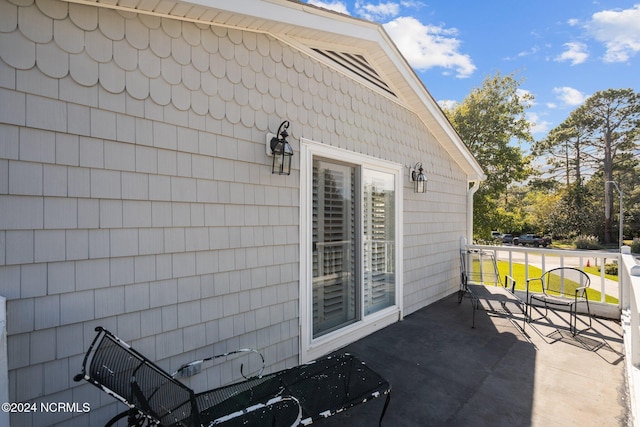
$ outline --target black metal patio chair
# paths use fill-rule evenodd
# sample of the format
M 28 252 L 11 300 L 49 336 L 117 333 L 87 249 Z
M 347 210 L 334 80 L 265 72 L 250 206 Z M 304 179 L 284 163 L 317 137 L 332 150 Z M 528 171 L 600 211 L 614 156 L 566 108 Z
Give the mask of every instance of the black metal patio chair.
M 579 269 L 571 267 L 559 267 L 544 272 L 541 277 L 528 279 L 526 285 L 526 300 L 528 307 L 528 320 L 532 321 L 532 311 L 533 305 L 537 302 L 543 305 L 545 309 L 545 313 L 543 317 L 547 318 L 549 306 L 562 307 L 568 309 L 570 317 L 569 326 L 570 332 L 574 335 L 592 327 L 592 322 L 587 291 L 590 287 L 590 278 L 585 272 Z M 589 323 L 588 327 L 580 331 L 577 329 L 578 309 L 578 304 L 583 304 L 586 308 Z M 531 282 L 541 282 L 541 293 L 533 293 L 530 289 Z
M 473 314 L 472 319 L 472 328 L 475 327 L 475 312 L 481 310 L 506 317 L 525 335 L 525 324 L 527 319 L 525 305 L 515 292 L 516 282 L 512 276 L 505 275 L 504 284 L 500 283 L 500 277 L 494 253 L 488 251 L 462 249 L 460 263 L 461 271 L 461 279 L 458 294 L 458 304 L 466 297 L 470 297 Z M 522 327 L 516 321 L 519 312 L 522 316 Z
M 84 358 L 81 373 L 74 377 L 75 381 L 85 380 L 128 406 L 129 410 L 119 414 L 107 423 L 108 427 L 127 417 L 129 426 L 144 426 L 148 425 L 196 427 L 230 426 L 291 426 L 308 425 L 319 419 L 327 417 L 374 398 L 386 396 L 379 422 L 381 425 L 390 397 L 390 385 L 386 380 L 352 355 L 348 354 L 327 357 L 292 368 L 265 375 L 258 374 L 238 383 L 200 393 L 196 393 L 104 328 L 98 326 L 97 333 Z M 196 361 L 182 366 L 177 372 L 191 369 L 201 361 Z

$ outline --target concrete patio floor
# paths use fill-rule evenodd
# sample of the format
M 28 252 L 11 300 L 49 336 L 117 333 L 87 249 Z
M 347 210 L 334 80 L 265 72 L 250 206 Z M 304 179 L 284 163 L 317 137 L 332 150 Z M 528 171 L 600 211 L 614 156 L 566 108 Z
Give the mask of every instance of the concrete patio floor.
M 464 300 L 459 305 L 455 294 L 407 316 L 403 320 L 350 345 L 342 350 L 356 355 L 386 378 L 392 385 L 391 399 L 383 424 L 390 427 L 409 426 L 625 426 L 630 425 L 629 401 L 626 382 L 622 330 L 618 322 L 593 318 L 593 328 L 573 337 L 568 331 L 567 315 L 550 314 L 550 322 L 543 319 L 525 325 L 525 334 L 508 319 L 480 311 L 476 312 L 476 327 L 471 329 L 472 313 L 470 300 Z M 316 424 L 322 426 L 375 426 L 385 399 L 377 399 Z

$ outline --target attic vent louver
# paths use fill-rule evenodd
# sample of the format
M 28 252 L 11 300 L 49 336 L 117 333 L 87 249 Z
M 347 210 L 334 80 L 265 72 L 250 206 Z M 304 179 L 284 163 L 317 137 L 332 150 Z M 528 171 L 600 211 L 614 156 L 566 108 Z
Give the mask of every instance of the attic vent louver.
M 381 78 L 378 74 L 362 55 L 342 52 L 338 52 L 330 50 L 325 50 L 317 48 L 313 48 L 313 50 L 354 73 L 365 80 L 389 94 L 395 97 L 395 93 L 390 88 Z

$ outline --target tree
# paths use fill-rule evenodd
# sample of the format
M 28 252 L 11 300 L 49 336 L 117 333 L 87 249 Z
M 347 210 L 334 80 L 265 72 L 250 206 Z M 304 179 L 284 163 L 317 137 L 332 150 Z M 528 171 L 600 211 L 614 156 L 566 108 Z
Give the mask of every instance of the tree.
M 594 201 L 593 195 L 586 186 L 580 182 L 569 186 L 563 189 L 560 203 L 556 208 L 555 215 L 563 220 L 559 228 L 554 232 L 556 234 L 572 238 L 581 235 L 595 235 L 599 234 L 593 224 L 598 224 L 599 219 L 597 205 Z
M 632 237 L 640 237 L 640 186 L 636 184 L 640 181 L 640 166 L 637 166 L 629 177 L 627 182 L 623 181 L 623 188 L 628 189 L 625 193 L 625 198 L 624 202 L 625 208 L 625 218 L 624 222 L 625 226 L 625 235 Z M 640 152 L 636 155 L 640 158 Z
M 533 141 L 530 129 L 530 125 L 525 116 L 525 110 L 529 107 L 533 97 L 528 93 L 519 94 L 518 90 L 521 82 L 512 75 L 503 76 L 497 73 L 484 79 L 481 87 L 473 90 L 460 104 L 445 112 L 454 127 L 486 173 L 487 179 L 476 193 L 474 203 L 474 235 L 487 237 L 498 219 L 497 203 L 506 193 L 507 188 L 510 183 L 523 180 L 530 175 L 529 158 L 524 156 L 520 143 Z
M 564 234 L 568 236 L 587 233 L 603 236 L 606 243 L 611 243 L 613 202 L 618 198 L 612 196 L 613 187 L 609 185 L 605 186 L 604 200 L 597 196 L 607 181 L 615 181 L 622 187 L 629 179 L 637 162 L 638 155 L 633 156 L 633 149 L 638 150 L 638 128 L 640 116 L 640 97 L 630 89 L 610 89 L 596 93 L 586 100 L 584 104 L 573 111 L 565 121 L 550 131 L 544 140 L 536 142 L 533 147 L 533 155 L 546 156 L 550 180 L 561 180 L 565 182 L 563 191 L 562 202 L 556 209 L 556 215 Z M 604 227 L 597 227 L 594 222 L 598 216 L 593 209 L 594 203 L 604 209 Z M 627 190 L 630 194 L 634 185 L 629 185 Z M 586 176 L 590 176 L 589 181 L 585 181 Z
M 560 202 L 560 195 L 556 193 L 551 193 L 543 191 L 537 191 L 529 186 L 525 188 L 527 191 L 523 199 L 522 204 L 527 213 L 527 223 L 530 227 L 522 232 L 535 230 L 544 234 L 552 234 L 555 239 L 559 235 L 553 233 L 559 230 L 557 217 L 559 212 L 557 207 Z
M 548 221 L 553 223 L 553 232 L 556 236 L 573 237 L 586 233 L 590 230 L 591 215 L 586 214 L 590 211 L 589 192 L 584 186 L 585 166 L 587 171 L 594 169 L 595 165 L 584 160 L 589 158 L 587 153 L 590 147 L 590 121 L 583 105 L 571 112 L 568 118 L 555 128 L 550 131 L 545 139 L 538 141 L 533 145 L 532 152 L 533 156 L 544 156 L 549 169 L 545 172 L 550 176 L 547 181 L 555 180 L 564 181 L 564 185 L 556 195 L 559 197 Z
M 623 193 L 623 219 L 622 223 L 624 224 L 623 235 L 629 238 L 640 236 L 640 186 L 637 185 L 640 181 L 640 147 L 632 157 L 626 156 L 626 160 L 617 163 L 614 173 L 614 179 Z M 618 192 L 614 190 L 614 203 L 619 201 Z M 619 212 L 619 205 L 614 207 L 613 213 Z M 617 230 L 612 230 L 612 235 L 617 235 Z M 613 224 L 620 224 L 619 217 Z
M 592 153 L 586 153 L 590 158 L 601 164 L 605 183 L 609 181 L 614 181 L 614 171 L 624 166 L 628 167 L 634 163 L 634 150 L 638 150 L 638 143 L 640 120 L 640 95 L 631 89 L 610 89 L 597 92 L 586 100 L 582 107 L 589 130 L 589 145 L 596 150 Z M 604 215 L 604 237 L 605 243 L 612 243 L 613 186 L 605 184 Z
M 578 108 L 570 113 L 569 117 L 558 126 L 550 131 L 545 139 L 536 142 L 532 148 L 532 156 L 544 156 L 549 167 L 548 172 L 553 178 L 564 178 L 567 188 L 573 183 L 581 184 L 583 175 L 583 160 L 586 156 L 585 152 L 588 147 L 590 128 L 583 108 Z

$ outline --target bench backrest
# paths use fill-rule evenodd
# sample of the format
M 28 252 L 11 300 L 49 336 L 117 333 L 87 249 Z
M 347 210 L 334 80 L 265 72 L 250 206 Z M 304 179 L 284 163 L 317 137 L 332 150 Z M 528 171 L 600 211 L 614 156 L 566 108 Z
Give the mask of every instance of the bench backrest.
M 578 298 L 584 298 L 586 290 L 590 285 L 590 278 L 584 271 L 571 267 L 560 267 L 549 270 L 542 275 L 542 289 L 545 294 L 552 295 L 560 295 L 572 297 L 576 295 L 576 289 L 578 289 Z
M 145 416 L 163 425 L 177 424 L 192 425 L 199 425 L 197 408 L 194 394 L 192 390 L 174 379 L 163 370 L 121 340 L 102 328 L 96 328 L 98 333 L 84 359 L 82 376 L 76 379 L 84 379 L 131 407 L 136 409 Z

